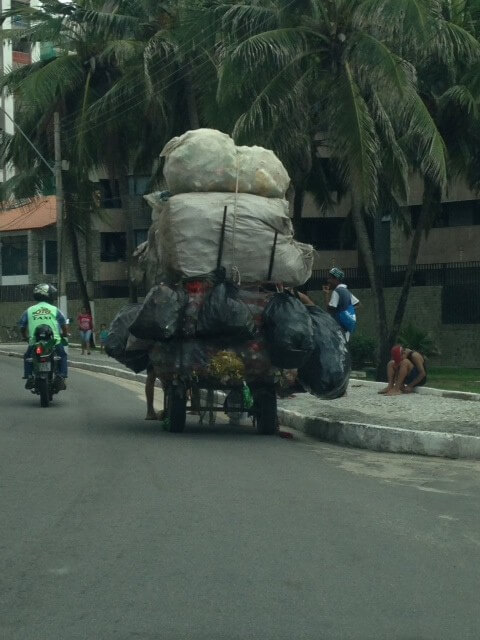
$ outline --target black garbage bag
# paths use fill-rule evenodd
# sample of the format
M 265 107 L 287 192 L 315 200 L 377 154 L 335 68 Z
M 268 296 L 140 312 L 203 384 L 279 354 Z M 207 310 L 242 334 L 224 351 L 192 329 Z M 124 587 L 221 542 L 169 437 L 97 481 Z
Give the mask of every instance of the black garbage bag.
M 148 352 L 144 345 L 137 344 L 134 350 L 127 350 L 128 341 L 132 338 L 129 331 L 129 326 L 135 319 L 142 305 L 140 304 L 130 304 L 122 308 L 115 317 L 111 324 L 105 345 L 105 350 L 107 354 L 128 367 L 136 373 L 138 373 L 146 369 L 149 361 Z
M 282 292 L 274 295 L 268 303 L 263 313 L 264 335 L 272 364 L 278 368 L 293 369 L 298 368 L 304 364 L 314 350 L 312 320 L 304 304 L 288 292 Z
M 150 340 L 163 341 L 171 339 L 179 330 L 181 326 L 185 307 L 188 301 L 188 297 L 185 291 L 182 289 L 175 290 L 165 285 L 159 285 L 154 287 L 150 290 L 143 303 L 142 307 L 133 323 L 130 327 L 130 332 L 136 337 L 141 339 Z
M 107 355 L 120 361 L 124 359 L 127 342 L 130 334 L 129 327 L 134 321 L 142 306 L 141 304 L 130 304 L 123 307 L 117 314 L 111 323 L 105 345 L 105 350 Z
M 127 342 L 123 362 L 125 365 L 136 373 L 138 373 L 146 369 L 150 361 L 149 357 L 149 353 L 154 344 L 155 341 L 139 339 L 134 336 L 130 333 Z
M 136 373 L 139 373 L 147 369 L 149 362 L 149 356 L 148 352 L 136 351 L 126 351 L 123 361 L 123 364 Z
M 302 367 L 298 371 L 298 378 L 303 386 L 314 395 L 326 399 L 334 399 L 344 395 L 348 386 L 351 368 L 351 359 L 344 333 L 332 316 L 318 307 L 312 306 L 307 307 L 313 324 L 313 332 L 315 347 L 314 352 Z
M 149 355 L 150 361 L 159 375 L 172 375 L 176 374 L 189 375 L 205 375 L 211 359 L 215 354 L 218 349 L 214 344 L 206 340 L 193 338 L 180 340 L 174 339 L 167 342 L 159 342 L 155 343 Z
M 204 337 L 209 336 L 215 337 L 220 336 L 228 336 L 241 339 L 249 339 L 253 337 L 255 329 L 255 324 L 253 316 L 249 308 L 239 297 L 239 288 L 231 282 L 222 282 L 214 287 L 208 295 L 199 311 L 197 325 L 197 335 Z

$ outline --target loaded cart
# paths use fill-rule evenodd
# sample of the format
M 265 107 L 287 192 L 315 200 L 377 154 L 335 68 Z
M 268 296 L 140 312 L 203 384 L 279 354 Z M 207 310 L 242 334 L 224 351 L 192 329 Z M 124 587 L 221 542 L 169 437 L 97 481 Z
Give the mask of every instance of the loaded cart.
M 240 288 L 225 280 L 218 282 L 213 274 L 207 279 L 186 281 L 182 287 L 188 297 L 182 323 L 183 331 L 188 330 L 190 322 L 195 322 L 190 336 L 176 337 L 169 341 L 155 342 L 149 353 L 150 361 L 164 388 L 164 425 L 167 430 L 178 433 L 184 430 L 188 410 L 198 415 L 202 418 L 209 413 L 211 423 L 214 412 L 237 413 L 248 413 L 259 433 L 267 435 L 277 433 L 277 402 L 276 385 L 284 384 L 284 376 L 272 365 L 267 346 L 260 329 L 264 308 L 273 295 L 260 285 Z
M 169 382 L 164 391 L 164 424 L 166 429 L 173 433 L 180 433 L 185 429 L 187 410 L 200 414 L 208 412 L 228 412 L 229 410 L 241 413 L 247 412 L 251 416 L 259 434 L 272 435 L 276 433 L 278 428 L 277 409 L 277 399 L 275 386 L 264 384 L 250 387 L 252 396 L 252 403 L 244 400 L 241 387 L 226 387 L 220 390 L 226 391 L 226 398 L 224 403 L 215 402 L 216 394 L 207 392 L 211 390 L 206 383 L 199 380 L 176 378 Z M 234 403 L 231 399 L 235 393 Z
M 273 152 L 259 147 L 238 147 L 228 135 L 209 129 L 199 129 L 169 141 L 160 155 L 165 158 L 164 175 L 169 190 L 145 195 L 152 208 L 152 221 L 146 245 L 139 254 L 138 266 L 150 289 L 142 305 L 125 307 L 113 321 L 106 347 L 106 352 L 137 372 L 151 366 L 164 387 L 165 411 L 164 426 L 172 432 L 182 432 L 185 427 L 187 411 L 212 416 L 218 411 L 249 414 L 261 434 L 274 434 L 277 430 L 277 391 L 288 389 L 299 378 L 312 393 L 337 397 L 345 391 L 349 368 L 348 351 L 342 334 L 335 322 L 317 307 L 313 314 L 293 294 L 294 288 L 303 285 L 312 275 L 313 247 L 295 240 L 286 193 L 289 183 L 288 173 Z

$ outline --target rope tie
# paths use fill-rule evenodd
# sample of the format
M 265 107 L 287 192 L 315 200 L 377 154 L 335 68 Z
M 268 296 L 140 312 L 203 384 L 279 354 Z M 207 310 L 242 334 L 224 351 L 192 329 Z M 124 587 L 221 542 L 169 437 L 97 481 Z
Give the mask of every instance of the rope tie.
M 239 181 L 239 159 L 238 150 L 236 150 L 236 183 L 234 201 L 233 231 L 232 234 L 232 261 L 231 276 L 232 280 L 236 285 L 240 286 L 241 282 L 241 276 L 240 272 L 236 263 L 236 227 L 237 219 L 238 203 Z

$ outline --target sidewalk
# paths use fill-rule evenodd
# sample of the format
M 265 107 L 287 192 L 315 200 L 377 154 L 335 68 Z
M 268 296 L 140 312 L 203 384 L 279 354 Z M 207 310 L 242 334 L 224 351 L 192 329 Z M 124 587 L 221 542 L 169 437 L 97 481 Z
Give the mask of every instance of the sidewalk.
M 423 388 L 420 393 L 393 397 L 380 396 L 377 392 L 383 385 L 352 378 L 346 397 L 335 400 L 321 400 L 308 394 L 296 394 L 292 397 L 279 400 L 279 417 L 281 424 L 304 432 L 321 440 L 378 451 L 399 452 L 443 457 L 480 459 L 480 394 L 452 392 Z M 81 356 L 79 349 L 69 346 L 69 362 L 71 367 L 94 371 L 141 382 L 145 382 L 146 374 L 135 374 L 119 363 L 105 355 L 95 351 L 89 356 Z M 16 345 L 0 345 L 0 354 L 20 358 L 24 351 L 24 344 Z

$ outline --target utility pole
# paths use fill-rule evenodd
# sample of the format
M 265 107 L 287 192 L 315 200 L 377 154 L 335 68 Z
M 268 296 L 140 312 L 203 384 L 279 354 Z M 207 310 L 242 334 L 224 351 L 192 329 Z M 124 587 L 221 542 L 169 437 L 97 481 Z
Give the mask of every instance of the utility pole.
M 64 221 L 63 217 L 64 201 L 62 174 L 60 121 L 60 116 L 58 112 L 54 112 L 54 141 L 55 163 L 56 213 L 57 243 L 57 261 L 58 283 L 58 306 L 65 316 L 68 317 L 67 299 L 66 292 L 66 282 L 64 264 L 63 239 Z

